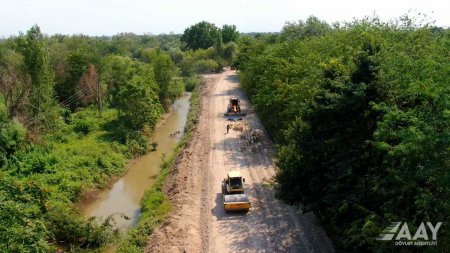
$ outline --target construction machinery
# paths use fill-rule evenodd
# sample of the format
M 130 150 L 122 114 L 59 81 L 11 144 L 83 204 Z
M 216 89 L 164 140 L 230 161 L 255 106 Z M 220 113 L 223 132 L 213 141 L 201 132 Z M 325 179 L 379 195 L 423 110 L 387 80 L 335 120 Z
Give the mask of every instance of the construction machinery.
M 225 212 L 235 211 L 239 211 L 248 212 L 250 208 L 250 203 L 248 195 L 245 192 L 244 187 L 245 179 L 241 175 L 240 171 L 229 171 L 226 178 L 222 181 L 222 192 L 223 196 L 224 208 Z
M 223 115 L 226 116 L 244 116 L 247 114 L 241 111 L 240 102 L 239 98 L 235 97 L 230 97 L 228 106 L 227 107 L 227 112 Z

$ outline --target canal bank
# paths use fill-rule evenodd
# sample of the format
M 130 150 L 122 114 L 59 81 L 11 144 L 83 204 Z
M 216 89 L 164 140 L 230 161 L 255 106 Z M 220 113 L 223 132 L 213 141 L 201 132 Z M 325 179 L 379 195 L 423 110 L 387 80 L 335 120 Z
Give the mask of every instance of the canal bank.
M 158 176 L 154 180 L 153 185 L 146 190 L 140 202 L 140 214 L 137 219 L 127 231 L 120 236 L 119 240 L 114 243 L 114 245 L 109 245 L 104 252 L 142 252 L 147 242 L 148 236 L 153 232 L 154 228 L 164 220 L 171 210 L 171 203 L 162 189 L 166 178 L 170 169 L 181 151 L 190 140 L 197 123 L 198 112 L 200 108 L 199 94 L 201 89 L 199 84 L 193 91 L 189 100 L 189 111 L 184 129 L 184 133 L 179 140 L 177 145 L 172 151 L 168 153 L 164 160 L 160 164 L 160 170 Z
M 158 146 L 156 150 L 134 159 L 129 163 L 125 174 L 116 180 L 112 186 L 100 191 L 94 199 L 85 205 L 83 209 L 83 215 L 87 218 L 92 217 L 96 217 L 102 220 L 111 217 L 116 227 L 122 231 L 127 229 L 136 223 L 140 215 L 140 201 L 144 195 L 144 192 L 154 184 L 160 172 L 160 168 L 162 163 L 162 157 L 166 156 L 172 152 L 182 137 L 186 123 L 189 110 L 189 103 L 190 93 L 186 93 L 185 95 L 175 101 L 170 111 L 165 118 L 156 128 L 152 135 L 152 141 L 157 142 Z

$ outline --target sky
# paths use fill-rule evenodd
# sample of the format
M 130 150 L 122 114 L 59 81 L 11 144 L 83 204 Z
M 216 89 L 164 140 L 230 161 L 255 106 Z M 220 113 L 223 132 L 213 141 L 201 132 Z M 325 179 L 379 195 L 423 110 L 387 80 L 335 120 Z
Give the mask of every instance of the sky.
M 82 34 L 94 36 L 107 35 L 112 35 L 123 32 L 132 32 L 138 34 L 182 33 L 187 27 L 203 20 L 211 22 L 220 27 L 224 24 L 235 24 L 240 32 L 279 32 L 287 21 L 305 20 L 308 16 L 313 15 L 330 23 L 350 21 L 375 14 L 385 21 L 395 19 L 409 12 L 413 14 L 424 13 L 429 21 L 436 21 L 436 25 L 450 27 L 450 1 L 438 0 L 373 0 L 369 1 L 359 0 L 232 0 L 225 1 L 201 0 L 182 1 L 178 0 L 70 0 L 0 0 L 0 37 L 6 37 L 24 32 L 37 23 L 45 34 Z

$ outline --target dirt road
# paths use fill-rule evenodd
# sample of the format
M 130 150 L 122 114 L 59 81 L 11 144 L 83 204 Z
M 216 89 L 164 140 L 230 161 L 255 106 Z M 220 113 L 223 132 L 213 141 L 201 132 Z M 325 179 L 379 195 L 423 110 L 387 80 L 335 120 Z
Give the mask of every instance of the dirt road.
M 334 252 L 330 242 L 324 232 L 316 223 L 313 214 L 303 215 L 274 198 L 274 192 L 271 186 L 274 173 L 273 158 L 274 146 L 254 112 L 252 106 L 238 87 L 238 79 L 235 71 L 227 71 L 220 74 L 204 76 L 207 81 L 202 90 L 202 110 L 199 116 L 197 129 L 191 142 L 177 159 L 176 163 L 167 180 L 165 190 L 173 202 L 174 210 L 166 222 L 156 229 L 155 233 L 149 239 L 146 252 Z M 223 209 L 221 190 L 221 181 L 231 169 L 240 171 L 246 179 L 246 184 L 252 207 L 248 214 L 226 214 Z M 228 121 L 223 115 L 230 96 L 238 96 L 247 115 L 242 121 Z M 241 136 L 245 128 L 249 128 L 261 135 L 258 141 L 251 142 Z M 232 129 L 227 135 L 226 124 L 234 124 Z

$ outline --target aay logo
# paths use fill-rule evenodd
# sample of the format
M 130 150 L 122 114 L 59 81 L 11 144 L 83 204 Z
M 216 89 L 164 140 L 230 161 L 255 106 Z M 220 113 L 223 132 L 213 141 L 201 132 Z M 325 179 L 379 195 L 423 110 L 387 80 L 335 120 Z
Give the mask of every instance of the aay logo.
M 443 222 L 438 222 L 435 226 L 430 222 L 425 223 L 427 226 L 422 222 L 412 237 L 407 223 L 408 222 L 401 223 L 403 222 L 392 222 L 380 235 L 376 240 L 387 241 L 396 240 L 395 245 L 416 245 L 420 246 L 425 245 L 437 245 L 437 233 L 441 226 Z M 431 232 L 431 238 L 429 237 L 428 230 Z

